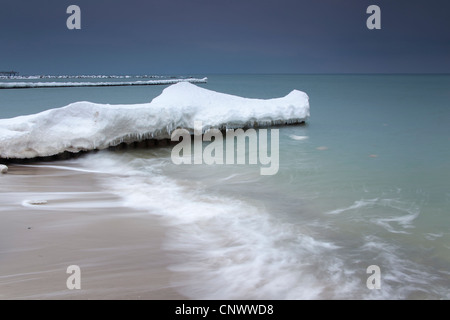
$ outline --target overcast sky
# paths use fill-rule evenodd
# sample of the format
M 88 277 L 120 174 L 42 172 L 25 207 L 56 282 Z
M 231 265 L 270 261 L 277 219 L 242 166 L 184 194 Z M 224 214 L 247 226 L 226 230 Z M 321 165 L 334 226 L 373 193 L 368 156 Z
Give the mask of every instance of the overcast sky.
M 23 74 L 180 74 L 235 73 L 450 73 L 450 0 L 444 0 L 196 0 L 0 0 L 0 70 L 15 70 Z M 74 3 L 81 8 L 81 30 L 68 30 L 66 8 Z M 381 30 L 368 30 L 366 8 L 374 3 L 381 8 Z

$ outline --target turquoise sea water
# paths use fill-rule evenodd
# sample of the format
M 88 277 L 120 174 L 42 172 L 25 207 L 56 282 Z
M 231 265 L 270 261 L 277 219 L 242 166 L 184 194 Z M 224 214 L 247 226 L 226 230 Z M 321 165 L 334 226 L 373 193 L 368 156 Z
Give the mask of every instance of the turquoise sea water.
M 209 75 L 207 84 L 199 85 L 211 90 L 253 98 L 270 98 L 284 96 L 294 89 L 305 91 L 310 96 L 311 116 L 306 125 L 280 127 L 280 169 L 275 176 L 260 176 L 259 165 L 174 165 L 170 158 L 171 147 L 144 150 L 104 151 L 71 161 L 91 169 L 114 172 L 119 168 L 128 175 L 114 175 L 103 183 L 104 188 L 121 195 L 127 205 L 146 209 L 149 213 L 163 217 L 169 231 L 163 250 L 173 254 L 175 263 L 170 267 L 179 276 L 176 280 L 183 294 L 191 298 L 336 299 L 449 299 L 450 277 L 450 97 L 450 75 Z M 160 94 L 164 86 L 137 87 L 26 89 L 0 90 L 0 119 L 33 113 L 79 101 L 106 103 L 146 103 Z M 366 287 L 367 268 L 372 265 L 380 266 L 381 289 L 372 291 Z

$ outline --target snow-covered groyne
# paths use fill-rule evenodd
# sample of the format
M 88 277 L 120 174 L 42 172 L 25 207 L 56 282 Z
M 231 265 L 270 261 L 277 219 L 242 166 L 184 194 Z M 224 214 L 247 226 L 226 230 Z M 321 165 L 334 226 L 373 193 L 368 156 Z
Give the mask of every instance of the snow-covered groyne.
M 203 78 L 194 78 L 172 79 L 141 80 L 137 81 L 125 81 L 103 82 L 0 82 L 0 89 L 15 89 L 38 88 L 50 88 L 73 87 L 101 87 L 124 86 L 133 86 L 156 85 L 166 85 L 175 84 L 180 82 L 199 83 L 207 83 L 207 77 Z
M 193 129 L 194 121 L 201 121 L 205 128 L 216 128 L 220 129 L 278 125 L 300 123 L 309 118 L 309 98 L 305 92 L 294 90 L 284 97 L 271 99 L 250 99 L 208 90 L 187 82 L 181 82 L 165 88 L 161 94 L 149 103 L 129 105 L 119 105 L 99 104 L 88 102 L 77 102 L 61 108 L 51 109 L 37 114 L 7 119 L 0 119 L 0 159 L 26 159 L 52 156 L 65 153 L 76 153 L 83 151 L 99 150 L 125 143 L 136 143 L 150 139 L 157 140 L 169 139 L 173 130 L 178 128 Z

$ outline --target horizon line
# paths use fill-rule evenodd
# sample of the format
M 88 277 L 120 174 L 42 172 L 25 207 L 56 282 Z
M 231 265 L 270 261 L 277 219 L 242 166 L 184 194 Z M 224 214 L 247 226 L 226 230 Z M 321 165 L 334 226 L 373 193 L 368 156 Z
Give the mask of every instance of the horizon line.
M 80 74 L 23 74 L 16 77 L 31 77 L 35 76 L 50 77 L 58 77 L 62 76 L 73 77 L 77 76 L 80 77 L 84 76 L 88 77 L 103 76 L 129 76 L 146 77 L 163 76 L 167 77 L 174 76 L 181 76 L 185 77 L 203 75 L 450 75 L 450 72 L 304 72 L 306 73 L 298 72 L 281 72 L 277 73 L 271 72 L 214 72 L 212 73 L 145 73 L 128 73 L 106 74 L 96 73 L 88 74 L 86 73 Z M 13 78 L 15 77 L 0 76 L 4 78 Z

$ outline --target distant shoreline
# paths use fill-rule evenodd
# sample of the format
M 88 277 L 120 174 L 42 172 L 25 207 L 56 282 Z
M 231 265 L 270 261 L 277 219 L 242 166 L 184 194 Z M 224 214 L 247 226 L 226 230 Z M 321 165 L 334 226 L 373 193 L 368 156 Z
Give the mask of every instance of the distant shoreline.
M 47 79 L 129 79 L 133 78 L 150 79 L 157 79 L 161 78 L 166 79 L 171 79 L 192 78 L 192 76 L 188 76 L 182 77 L 183 76 L 157 75 L 149 75 L 145 74 L 137 75 L 103 75 L 99 74 L 95 75 L 86 75 L 88 74 L 80 75 L 54 75 L 44 74 L 38 75 L 40 74 L 30 75 L 14 75 L 10 76 L 2 75 L 0 71 L 0 79 L 30 80 Z
M 47 88 L 70 87 L 100 87 L 123 86 L 134 86 L 157 85 L 162 85 L 175 84 L 180 82 L 201 83 L 207 83 L 207 77 L 201 79 L 197 78 L 169 79 L 152 80 L 144 81 L 115 82 L 10 82 L 0 83 L 0 89 L 18 89 L 41 88 Z

